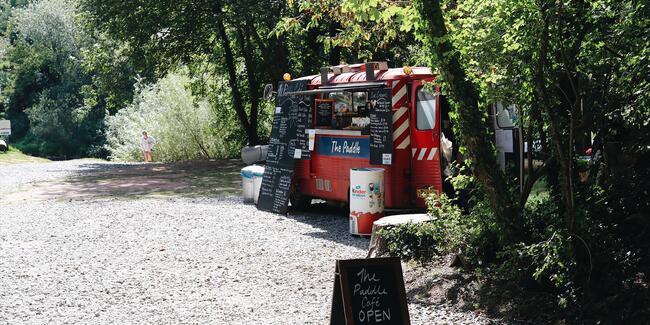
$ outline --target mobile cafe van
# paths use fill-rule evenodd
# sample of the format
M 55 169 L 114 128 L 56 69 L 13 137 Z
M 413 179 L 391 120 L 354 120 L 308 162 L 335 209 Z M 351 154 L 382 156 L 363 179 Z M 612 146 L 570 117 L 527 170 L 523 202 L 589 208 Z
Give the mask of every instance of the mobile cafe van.
M 310 159 L 296 159 L 289 197 L 293 206 L 302 207 L 310 203 L 313 197 L 329 201 L 349 202 L 350 168 L 380 167 L 385 169 L 385 207 L 395 209 L 423 208 L 425 203 L 417 195 L 424 189 L 432 188 L 440 192 L 443 188 L 443 161 L 440 148 L 442 126 L 448 126 L 448 107 L 437 86 L 425 88 L 434 90 L 430 92 L 425 89 L 424 85 L 435 80 L 435 76 L 429 68 L 420 67 L 388 68 L 386 62 L 373 62 L 361 64 L 333 66 L 321 69 L 321 74 L 298 78 L 293 81 L 307 82 L 306 90 L 288 93 L 292 95 L 311 95 L 311 122 L 305 131 L 309 136 Z M 372 112 L 378 107 L 376 93 L 383 91 L 388 96 L 389 107 L 383 134 L 381 125 L 377 126 Z M 380 159 L 373 159 L 373 148 L 377 147 L 377 141 L 383 142 L 384 149 Z

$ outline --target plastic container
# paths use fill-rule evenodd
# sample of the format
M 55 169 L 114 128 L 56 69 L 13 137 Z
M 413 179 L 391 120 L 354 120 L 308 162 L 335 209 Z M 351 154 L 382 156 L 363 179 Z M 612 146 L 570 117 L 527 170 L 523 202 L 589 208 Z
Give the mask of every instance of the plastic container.
M 258 145 L 254 146 L 249 146 L 241 148 L 241 155 L 242 161 L 246 164 L 253 164 L 259 162 L 265 161 L 267 155 L 268 149 L 268 145 Z
M 253 177 L 254 166 L 248 166 L 241 169 L 242 183 L 242 194 L 244 202 L 253 202 L 254 198 L 254 181 Z
M 262 166 L 254 166 L 257 167 L 253 172 L 253 193 L 254 203 L 257 204 L 259 196 L 261 186 L 264 172 L 264 167 Z
M 350 233 L 356 235 L 370 235 L 372 232 L 372 223 L 384 216 L 384 200 L 385 196 L 384 175 L 384 168 L 352 168 L 350 172 Z

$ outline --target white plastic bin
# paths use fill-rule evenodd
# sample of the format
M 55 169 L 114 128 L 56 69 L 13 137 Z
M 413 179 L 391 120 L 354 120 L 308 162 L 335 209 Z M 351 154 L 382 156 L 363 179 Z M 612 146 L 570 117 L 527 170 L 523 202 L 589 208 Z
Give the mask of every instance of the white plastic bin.
M 254 203 L 257 204 L 259 196 L 259 194 L 262 182 L 264 171 L 265 170 L 263 166 L 254 166 L 256 167 L 253 172 L 253 187 Z
M 242 183 L 242 193 L 244 202 L 253 202 L 254 196 L 254 186 L 253 171 L 255 170 L 254 166 L 248 166 L 241 169 Z

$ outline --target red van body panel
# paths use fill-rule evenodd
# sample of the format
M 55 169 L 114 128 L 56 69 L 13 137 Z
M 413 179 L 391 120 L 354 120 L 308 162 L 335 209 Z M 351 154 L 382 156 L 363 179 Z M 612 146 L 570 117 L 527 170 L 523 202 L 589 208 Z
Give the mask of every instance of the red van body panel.
M 413 82 L 411 90 L 411 127 L 410 129 L 412 141 L 411 155 L 412 159 L 412 167 L 413 173 L 412 182 L 417 196 L 420 191 L 432 187 L 440 193 L 442 190 L 442 178 L 439 146 L 440 148 L 440 98 L 437 94 L 435 97 L 435 124 L 433 130 L 420 130 L 417 126 L 416 122 L 417 118 L 417 93 L 423 86 L 423 82 L 432 81 L 432 78 L 427 80 L 417 80 Z M 424 207 L 425 203 L 421 198 L 417 197 L 417 206 Z

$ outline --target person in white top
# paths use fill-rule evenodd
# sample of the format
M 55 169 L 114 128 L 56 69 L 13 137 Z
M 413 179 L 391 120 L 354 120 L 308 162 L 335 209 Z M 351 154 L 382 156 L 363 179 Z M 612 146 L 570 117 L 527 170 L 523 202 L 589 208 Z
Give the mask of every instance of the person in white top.
M 154 138 L 149 136 L 148 135 L 146 131 L 145 130 L 142 134 L 141 143 L 140 141 L 142 152 L 143 150 L 144 160 L 146 162 L 150 162 L 153 160 L 152 155 L 152 150 L 156 142 Z

